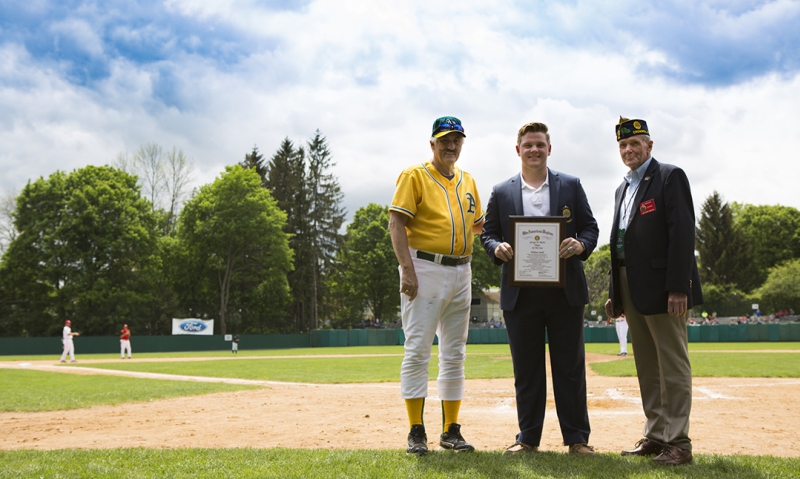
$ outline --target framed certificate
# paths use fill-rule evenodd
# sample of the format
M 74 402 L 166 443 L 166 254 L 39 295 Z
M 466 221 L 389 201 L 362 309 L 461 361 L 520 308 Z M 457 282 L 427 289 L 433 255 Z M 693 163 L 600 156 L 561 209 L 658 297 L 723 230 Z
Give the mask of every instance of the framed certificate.
M 510 237 L 509 242 L 513 250 L 513 257 L 509 264 L 509 272 L 508 285 L 516 287 L 555 287 L 564 288 L 566 283 L 566 259 L 559 258 L 560 243 L 566 238 L 566 218 L 559 216 L 555 217 L 551 216 L 534 217 L 524 216 L 509 216 Z

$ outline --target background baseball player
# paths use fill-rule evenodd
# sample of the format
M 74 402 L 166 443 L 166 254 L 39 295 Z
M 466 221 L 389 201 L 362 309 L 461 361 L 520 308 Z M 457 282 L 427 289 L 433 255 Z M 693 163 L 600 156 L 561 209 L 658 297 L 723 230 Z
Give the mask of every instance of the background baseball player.
M 238 354 L 238 350 L 239 336 L 237 335 L 235 335 L 232 340 L 232 354 Z
M 390 231 L 395 253 L 400 265 L 402 323 L 405 335 L 405 353 L 401 369 L 401 394 L 406 403 L 410 427 L 407 452 L 421 455 L 427 453 L 427 438 L 423 422 L 423 411 L 428 385 L 428 365 L 435 334 L 439 337 L 438 395 L 442 401 L 443 427 L 439 442 L 442 448 L 470 452 L 475 449 L 461 436 L 458 415 L 464 392 L 464 367 L 469 311 L 471 303 L 471 258 L 474 233 L 480 233 L 483 222 L 483 214 L 476 185 L 472 176 L 456 167 L 465 136 L 461 121 L 453 117 L 441 117 L 434 122 L 430 141 L 433 157 L 430 161 L 411 166 L 403 171 L 397 181 L 396 188 L 390 207 Z
M 127 324 L 124 324 L 122 329 L 120 338 L 121 358 L 124 359 L 126 350 L 127 350 L 129 360 L 131 357 L 131 348 L 130 339 L 131 333 L 129 329 Z
M 71 331 L 71 321 L 66 319 L 65 325 L 62 331 L 62 338 L 63 350 L 60 362 L 64 363 L 68 354 L 70 355 L 71 362 L 75 362 L 74 349 L 73 337 L 81 335 L 79 333 Z

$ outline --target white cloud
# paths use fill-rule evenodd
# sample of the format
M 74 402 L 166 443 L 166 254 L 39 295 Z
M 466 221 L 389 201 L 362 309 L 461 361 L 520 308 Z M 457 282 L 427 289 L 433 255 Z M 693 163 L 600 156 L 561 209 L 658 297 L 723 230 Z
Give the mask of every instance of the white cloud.
M 60 44 L 66 41 L 71 41 L 78 49 L 96 57 L 102 55 L 104 51 L 102 38 L 98 34 L 88 22 L 81 19 L 70 18 L 54 23 L 50 28 L 52 33 L 56 34 L 56 42 Z
M 726 88 L 690 85 L 644 73 L 641 65 L 678 66 L 661 50 L 631 41 L 626 49 L 609 48 L 590 38 L 583 42 L 537 34 L 545 29 L 580 32 L 603 8 L 582 2 L 573 10 L 552 6 L 547 16 L 515 9 L 491 9 L 469 1 L 453 11 L 422 2 L 373 2 L 320 0 L 293 11 L 266 10 L 251 2 L 168 2 L 168 9 L 180 22 L 201 21 L 209 25 L 205 34 L 194 28 L 184 36 L 153 26 L 116 25 L 110 36 L 139 44 L 153 36 L 192 46 L 188 52 L 165 47 L 168 57 L 145 61 L 121 56 L 108 60 L 109 75 L 83 87 L 70 83 L 55 66 L 31 55 L 21 44 L 6 42 L 0 49 L 0 139 L 1 191 L 17 190 L 31 177 L 112 161 L 116 154 L 151 141 L 181 149 L 197 163 L 199 183 L 213 180 L 226 165 L 241 161 L 254 144 L 269 158 L 284 137 L 303 143 L 319 128 L 328 138 L 350 213 L 370 201 L 388 204 L 398 174 L 405 166 L 429 158 L 428 136 L 435 117 L 454 114 L 464 121 L 468 137 L 459 165 L 476 176 L 485 205 L 492 185 L 519 171 L 513 144 L 520 124 L 540 120 L 550 125 L 553 147 L 550 167 L 581 177 L 601 229 L 602 243 L 608 236 L 614 190 L 625 171 L 616 151 L 613 129 L 619 114 L 646 119 L 653 133 L 656 159 L 684 167 L 692 183 L 697 208 L 715 188 L 730 201 L 800 206 L 800 196 L 792 192 L 800 170 L 792 158 L 800 146 L 793 132 L 800 123 L 800 76 L 765 75 Z M 241 33 L 241 59 L 228 63 L 194 51 L 214 37 L 213 26 Z M 61 22 L 54 29 L 79 41 L 85 51 L 100 55 L 106 49 L 91 25 Z M 778 2 L 767 7 L 792 10 L 796 2 Z M 596 32 L 614 28 L 597 17 Z M 564 19 L 557 29 L 547 23 L 555 18 Z M 570 21 L 569 11 L 581 13 Z

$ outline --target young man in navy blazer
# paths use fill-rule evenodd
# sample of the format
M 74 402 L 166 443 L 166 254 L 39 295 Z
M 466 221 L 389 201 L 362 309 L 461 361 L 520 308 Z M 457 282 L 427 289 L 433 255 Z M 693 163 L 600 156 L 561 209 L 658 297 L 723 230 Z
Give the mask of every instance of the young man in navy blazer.
M 642 439 L 631 449 L 622 451 L 622 455 L 654 456 L 654 462 L 661 465 L 678 465 L 692 463 L 692 445 L 688 434 L 692 397 L 692 380 L 686 324 L 688 311 L 703 301 L 695 255 L 695 217 L 689 181 L 683 170 L 675 166 L 661 163 L 651 156 L 653 144 L 645 120 L 621 118 L 616 127 L 616 135 L 621 159 L 629 170 L 615 194 L 615 212 L 610 240 L 612 269 L 608 300 L 605 306 L 607 316 L 618 317 L 624 313 L 629 326 L 643 407 L 646 418 Z
M 596 453 L 588 444 L 590 429 L 587 408 L 586 391 L 583 310 L 589 299 L 583 264 L 597 244 L 598 228 L 579 178 L 551 170 L 546 166 L 551 149 L 548 127 L 542 123 L 530 123 L 520 127 L 517 137 L 516 151 L 521 161 L 521 172 L 494 187 L 486 210 L 486 220 L 481 238 L 483 246 L 495 264 L 502 265 L 501 304 L 507 328 L 514 369 L 519 432 L 513 445 L 506 449 L 505 454 L 537 451 L 540 444 L 545 414 L 546 400 L 545 333 L 548 339 L 556 408 L 564 443 L 572 454 L 589 455 Z M 566 284 L 565 288 L 537 287 L 509 287 L 509 264 L 515 253 L 509 243 L 509 219 L 511 215 L 538 216 L 562 216 L 566 218 L 566 238 L 560 245 L 559 256 L 566 259 Z

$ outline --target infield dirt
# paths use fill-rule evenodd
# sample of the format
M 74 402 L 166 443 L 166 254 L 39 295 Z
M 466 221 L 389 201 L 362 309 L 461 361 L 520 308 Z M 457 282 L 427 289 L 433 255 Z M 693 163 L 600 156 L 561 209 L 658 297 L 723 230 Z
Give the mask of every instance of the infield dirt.
M 404 449 L 408 425 L 398 383 L 327 385 L 270 382 L 262 389 L 63 411 L 27 413 L 0 413 L 0 449 L 116 448 L 121 447 L 170 448 L 255 448 L 272 447 L 340 449 Z M 740 454 L 800 457 L 800 441 L 795 433 L 800 417 L 796 402 L 800 395 L 800 379 L 736 378 L 694 378 L 691 434 L 695 454 Z M 635 378 L 601 377 L 587 368 L 588 404 L 592 430 L 590 442 L 600 452 L 616 452 L 633 446 L 640 437 L 644 419 Z M 501 450 L 513 443 L 517 430 L 513 379 L 468 380 L 459 421 L 465 438 L 482 451 Z M 431 381 L 424 413 L 430 448 L 437 448 L 441 416 L 435 381 Z M 550 382 L 542 450 L 567 452 L 561 440 Z M 90 374 L 127 374 L 123 372 L 64 367 L 63 372 Z M 587 354 L 587 362 L 615 360 L 614 356 Z M 51 361 L 30 363 L 31 368 L 53 370 Z M 20 367 L 15 363 L 6 362 L 1 367 Z M 155 375 L 161 379 L 192 379 Z

